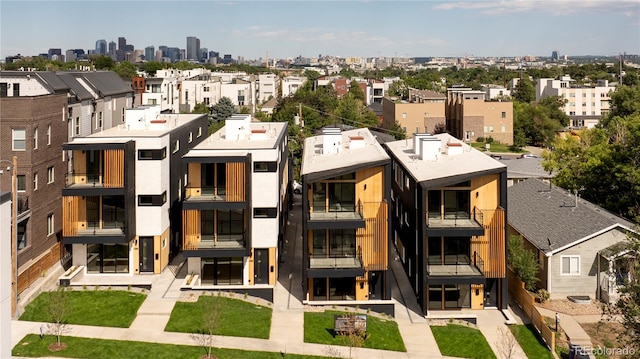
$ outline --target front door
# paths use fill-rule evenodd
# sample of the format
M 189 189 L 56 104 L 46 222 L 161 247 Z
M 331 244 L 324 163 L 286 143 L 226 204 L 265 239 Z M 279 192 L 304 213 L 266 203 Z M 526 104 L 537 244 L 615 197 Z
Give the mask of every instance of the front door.
M 141 273 L 146 272 L 154 272 L 154 237 L 140 237 L 139 240 L 140 244 L 139 251 L 139 268 Z
M 269 284 L 269 268 L 268 249 L 254 249 L 255 260 L 254 263 L 254 272 L 255 284 Z
M 498 284 L 497 279 L 493 278 L 488 278 L 486 282 L 485 291 L 485 299 L 484 308 L 497 308 L 498 302 Z

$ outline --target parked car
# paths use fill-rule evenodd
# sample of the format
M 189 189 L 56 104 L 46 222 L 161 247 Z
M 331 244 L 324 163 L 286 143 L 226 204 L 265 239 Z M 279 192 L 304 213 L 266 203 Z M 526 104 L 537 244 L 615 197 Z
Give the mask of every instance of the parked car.
M 520 158 L 538 158 L 540 157 L 534 154 L 528 153 L 527 153 L 525 154 L 520 155 Z
M 296 194 L 302 194 L 302 185 L 298 182 L 295 179 L 292 184 L 293 193 Z

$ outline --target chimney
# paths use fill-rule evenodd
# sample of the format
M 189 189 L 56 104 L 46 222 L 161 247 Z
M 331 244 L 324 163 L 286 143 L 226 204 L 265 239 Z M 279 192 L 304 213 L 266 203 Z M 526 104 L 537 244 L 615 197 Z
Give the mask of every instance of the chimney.
M 341 151 L 342 145 L 341 140 L 342 142 L 342 136 L 340 128 L 332 127 L 326 127 L 328 128 L 323 128 L 322 132 L 323 136 L 323 154 L 337 154 Z

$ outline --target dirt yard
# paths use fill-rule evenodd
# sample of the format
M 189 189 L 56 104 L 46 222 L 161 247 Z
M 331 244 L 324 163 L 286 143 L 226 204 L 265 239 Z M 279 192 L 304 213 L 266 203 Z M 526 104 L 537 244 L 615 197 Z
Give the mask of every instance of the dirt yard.
M 578 304 L 570 301 L 566 299 L 561 299 L 557 300 L 550 300 L 542 304 L 537 304 L 538 306 L 557 312 L 572 315 L 572 316 L 579 315 L 602 315 L 602 310 L 601 303 L 596 301 L 592 300 L 590 304 Z
M 597 348 L 622 348 L 623 346 L 618 340 L 617 335 L 625 330 L 621 323 L 613 322 L 601 322 L 599 323 L 582 323 L 581 325 L 590 337 L 593 345 Z M 614 351 L 607 353 L 609 358 L 622 358 L 622 356 L 616 356 Z

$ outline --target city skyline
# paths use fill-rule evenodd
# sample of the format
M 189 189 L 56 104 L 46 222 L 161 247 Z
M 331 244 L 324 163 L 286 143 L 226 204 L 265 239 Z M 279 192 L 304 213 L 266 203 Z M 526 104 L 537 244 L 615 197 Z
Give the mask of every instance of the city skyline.
M 397 2 L 377 1 L 242 1 L 229 2 L 204 0 L 187 2 L 167 1 L 154 2 L 148 1 L 2 1 L 0 5 L 0 58 L 19 54 L 29 56 L 47 52 L 48 48 L 73 49 L 94 49 L 97 40 L 104 39 L 109 43 L 123 37 L 138 50 L 162 45 L 186 49 L 186 40 L 190 35 L 200 39 L 200 46 L 209 50 L 247 59 L 268 58 L 316 57 L 320 54 L 347 57 L 389 57 L 526 56 L 550 56 L 552 51 L 569 56 L 592 55 L 615 56 L 621 53 L 640 54 L 640 5 L 637 1 L 521 0 L 481 1 L 410 1 Z M 24 27 L 25 15 L 30 25 Z

